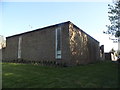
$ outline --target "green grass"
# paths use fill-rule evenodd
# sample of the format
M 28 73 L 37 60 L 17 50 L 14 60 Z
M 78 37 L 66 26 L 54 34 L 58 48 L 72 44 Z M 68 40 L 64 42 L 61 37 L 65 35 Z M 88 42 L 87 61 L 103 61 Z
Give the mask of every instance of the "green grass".
M 7 63 L 3 63 L 2 66 L 3 71 L 2 76 L 2 82 L 3 88 L 117 88 L 118 86 L 118 65 L 115 63 L 108 61 L 104 61 L 106 62 L 101 62 L 94 64 L 83 65 L 79 66 L 69 67 L 59 67 L 41 66 L 29 64 L 23 64 Z

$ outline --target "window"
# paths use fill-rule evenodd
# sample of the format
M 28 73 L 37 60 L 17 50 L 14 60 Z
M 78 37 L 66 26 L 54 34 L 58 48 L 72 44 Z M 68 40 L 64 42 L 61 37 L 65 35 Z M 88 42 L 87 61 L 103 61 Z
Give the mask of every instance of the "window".
M 19 36 L 18 45 L 18 59 L 22 58 L 21 57 L 21 46 L 22 40 L 22 36 Z
M 55 57 L 56 55 L 56 59 L 61 59 L 61 28 L 57 28 L 55 34 L 56 38 L 55 43 L 56 41 L 55 45 L 56 43 L 55 47 L 56 45 L 55 55 L 56 53 Z

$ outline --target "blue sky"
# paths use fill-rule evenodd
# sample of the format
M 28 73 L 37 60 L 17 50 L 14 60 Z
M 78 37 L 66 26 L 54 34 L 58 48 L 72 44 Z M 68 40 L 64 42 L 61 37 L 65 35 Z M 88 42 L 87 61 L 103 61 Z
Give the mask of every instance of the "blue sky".
M 109 39 L 108 35 L 104 35 L 102 32 L 104 31 L 102 30 L 107 30 L 106 25 L 110 24 L 109 23 L 108 16 L 108 4 L 111 2 L 3 2 L 1 3 L 0 3 L 2 11 L 2 14 L 0 14 L 2 18 L 1 19 L 2 23 L 0 23 L 1 27 L 0 32 L 0 34 L 5 36 L 5 37 L 20 33 L 33 30 L 37 28 L 41 28 L 47 26 L 52 25 L 63 22 L 67 21 L 71 21 L 72 22 L 83 30 L 90 35 L 99 41 L 100 43 L 105 45 L 105 50 L 106 52 L 113 48 L 116 49 L 117 49 L 117 44 L 113 44 L 113 42 L 109 40 Z

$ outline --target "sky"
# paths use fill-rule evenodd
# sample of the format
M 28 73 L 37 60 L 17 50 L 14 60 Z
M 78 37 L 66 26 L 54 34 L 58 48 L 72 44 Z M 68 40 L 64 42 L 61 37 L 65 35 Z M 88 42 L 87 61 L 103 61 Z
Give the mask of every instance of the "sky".
M 100 42 L 100 45 L 104 45 L 105 52 L 109 52 L 113 47 L 116 51 L 118 48 L 118 44 L 113 42 L 112 40 L 109 40 L 109 36 L 105 34 L 103 34 L 103 31 L 106 31 L 107 29 L 106 25 L 110 24 L 109 20 L 108 19 L 108 4 L 109 4 L 113 3 L 108 1 L 97 2 L 93 1 L 89 2 L 88 1 L 72 2 L 66 1 L 68 2 L 47 2 L 49 1 L 43 2 L 37 2 L 30 1 L 22 2 L 18 2 L 2 1 L 4 2 L 0 2 L 0 7 L 1 11 L 0 16 L 0 35 L 2 35 L 5 37 L 10 36 L 21 33 L 44 27 L 56 24 L 63 22 L 70 21 L 74 24 L 76 25 L 87 33 L 94 38 Z

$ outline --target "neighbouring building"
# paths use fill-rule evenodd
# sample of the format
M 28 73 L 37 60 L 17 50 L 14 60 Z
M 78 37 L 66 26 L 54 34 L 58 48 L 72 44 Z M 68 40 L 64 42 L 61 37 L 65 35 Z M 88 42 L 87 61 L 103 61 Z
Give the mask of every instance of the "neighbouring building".
M 6 38 L 6 48 L 3 49 L 3 61 L 13 61 L 21 60 L 31 62 L 29 61 L 40 62 L 55 62 L 59 64 L 63 63 L 67 65 L 67 66 L 71 66 L 81 64 L 86 64 L 98 61 L 100 58 L 100 53 L 99 42 L 89 35 L 82 30 L 78 27 L 69 21 L 46 27 L 23 33 L 7 37 Z
M 107 53 L 106 51 L 105 56 L 105 58 L 106 60 L 117 61 L 118 57 L 116 56 L 116 52 L 109 52 Z
M 111 53 L 110 52 L 106 52 L 105 55 L 105 60 L 112 60 L 111 57 Z
M 100 48 L 100 60 L 105 60 L 105 56 L 104 49 L 104 45 L 101 45 Z

